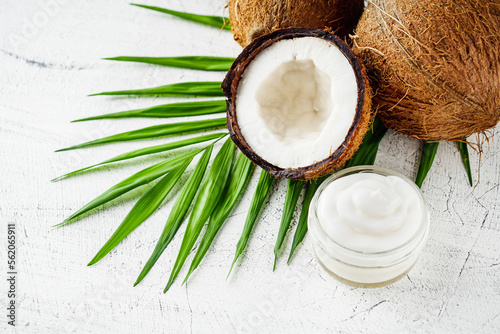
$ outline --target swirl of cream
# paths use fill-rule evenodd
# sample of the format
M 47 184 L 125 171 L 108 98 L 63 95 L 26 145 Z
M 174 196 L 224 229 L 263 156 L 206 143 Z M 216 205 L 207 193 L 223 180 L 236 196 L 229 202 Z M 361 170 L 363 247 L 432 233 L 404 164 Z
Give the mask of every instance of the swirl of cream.
M 362 180 L 354 183 L 348 187 L 343 189 L 339 189 L 338 197 L 339 199 L 336 205 L 339 217 L 347 222 L 351 228 L 358 232 L 373 234 L 384 234 L 399 229 L 404 222 L 406 212 L 403 201 L 396 190 L 389 184 L 380 180 Z
M 371 173 L 357 173 L 359 174 L 348 175 L 335 180 L 326 187 L 321 194 L 318 205 L 318 218 L 329 237 L 347 248 L 362 251 L 381 251 L 399 246 L 409 240 L 416 231 L 422 219 L 422 203 L 415 189 L 400 177 L 394 176 L 387 176 Z

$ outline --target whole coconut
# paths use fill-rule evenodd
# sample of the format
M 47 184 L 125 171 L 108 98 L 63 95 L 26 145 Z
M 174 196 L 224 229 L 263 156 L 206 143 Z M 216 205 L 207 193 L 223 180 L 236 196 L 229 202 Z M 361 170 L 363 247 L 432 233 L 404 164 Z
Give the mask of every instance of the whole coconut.
M 244 48 L 256 38 L 282 28 L 299 27 L 322 29 L 329 28 L 339 37 L 344 38 L 353 30 L 363 11 L 364 5 L 363 0 L 313 0 L 309 1 L 299 0 L 229 0 L 228 4 L 230 21 L 235 40 Z
M 393 0 L 371 0 L 356 29 L 354 40 L 354 51 L 364 64 L 375 92 L 374 103 L 380 118 L 386 126 L 414 138 L 433 141 L 460 140 L 472 134 L 494 127 L 500 119 L 500 0 L 494 0 L 411 0 L 407 1 Z

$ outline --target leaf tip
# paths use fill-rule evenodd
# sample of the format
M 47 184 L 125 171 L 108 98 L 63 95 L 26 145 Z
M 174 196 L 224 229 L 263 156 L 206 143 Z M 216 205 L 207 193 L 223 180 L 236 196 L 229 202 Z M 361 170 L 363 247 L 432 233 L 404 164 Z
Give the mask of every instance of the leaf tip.
M 226 281 L 228 279 L 231 274 L 232 271 L 235 263 L 236 263 L 237 259 L 237 256 L 236 256 L 233 261 L 231 265 L 230 269 L 226 277 Z
M 166 293 L 170 288 L 173 283 L 173 281 L 169 280 L 169 281 L 166 286 L 164 290 L 163 289 L 163 293 Z
M 99 253 L 87 264 L 87 266 L 91 266 L 95 264 L 101 260 L 103 256 L 100 256 Z
M 60 149 L 54 152 L 61 152 L 68 151 L 76 149 L 80 147 L 80 145 L 76 145 L 72 146 Z
M 96 118 L 94 117 L 85 117 L 87 118 L 82 118 L 70 121 L 72 123 L 82 122 L 86 121 L 93 120 Z

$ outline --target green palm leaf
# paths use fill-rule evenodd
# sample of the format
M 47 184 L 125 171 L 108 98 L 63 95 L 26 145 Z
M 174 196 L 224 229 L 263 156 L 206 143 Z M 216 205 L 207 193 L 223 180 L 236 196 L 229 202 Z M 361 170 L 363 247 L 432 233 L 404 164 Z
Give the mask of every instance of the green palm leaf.
M 191 161 L 189 160 L 183 164 L 167 173 L 156 185 L 151 188 L 138 200 L 124 220 L 106 243 L 98 252 L 93 259 L 89 262 L 89 266 L 94 264 L 101 260 L 107 254 L 113 249 L 126 237 L 156 211 L 177 182 L 188 166 Z
M 229 176 L 236 147 L 229 138 L 228 138 L 215 158 L 207 177 L 201 186 L 200 190 L 189 219 L 179 253 L 164 292 L 168 290 L 179 273 L 183 265 L 195 243 L 203 227 L 215 208 L 222 194 Z
M 212 119 L 188 122 L 171 123 L 152 126 L 140 129 L 117 134 L 76 145 L 58 150 L 56 152 L 66 151 L 96 145 L 143 139 L 148 139 L 178 134 L 182 134 L 212 129 L 222 128 L 226 126 L 226 118 L 219 118 L 215 119 Z
M 431 167 L 438 148 L 439 142 L 423 142 L 422 152 L 418 170 L 415 182 L 418 187 L 421 187 L 423 182 L 425 179 Z
M 136 280 L 134 286 L 136 286 L 149 272 L 173 238 L 184 220 L 205 173 L 213 148 L 213 144 L 208 146 L 204 153 L 197 164 L 193 172 L 184 186 L 180 194 L 176 200 L 168 217 L 163 231 L 149 259 Z
M 304 184 L 304 181 L 300 181 L 294 180 L 289 179 L 288 182 L 284 205 L 282 216 L 277 239 L 274 250 L 275 260 L 274 258 L 273 272 L 275 269 L 279 251 L 282 245 L 289 227 L 292 219 L 293 213 L 297 204 L 300 194 Z
M 236 249 L 235 256 L 230 269 L 228 276 L 229 276 L 238 258 L 246 247 L 251 233 L 253 229 L 258 217 L 265 200 L 268 194 L 275 179 L 275 177 L 271 175 L 264 170 L 262 170 L 260 175 L 256 189 L 249 208 L 244 227 L 242 234 L 237 244 Z
M 149 96 L 153 95 L 172 96 L 195 96 L 216 97 L 223 96 L 221 85 L 221 82 L 184 82 L 182 83 L 177 83 L 155 87 L 150 88 L 114 91 L 110 91 L 92 94 L 88 95 L 90 96 L 113 95 L 111 96 L 122 95 L 136 95 Z
M 216 235 L 228 217 L 237 202 L 251 175 L 254 165 L 246 156 L 240 153 L 235 163 L 226 192 L 220 200 L 211 217 L 206 231 L 201 241 L 184 281 L 185 283 L 193 271 L 198 267 L 213 241 Z
M 140 186 L 147 184 L 170 171 L 175 169 L 183 165 L 188 161 L 191 161 L 196 154 L 200 153 L 204 149 L 199 149 L 194 151 L 186 153 L 176 157 L 156 164 L 140 171 L 122 181 L 110 188 L 93 200 L 74 213 L 57 226 L 67 225 L 81 215 L 106 203 Z
M 287 263 L 291 261 L 292 256 L 295 251 L 297 247 L 304 238 L 308 230 L 308 225 L 307 227 L 309 209 L 311 201 L 316 191 L 321 184 L 327 177 L 327 175 L 316 180 L 309 181 L 307 185 L 301 212 L 297 226 L 292 243 L 292 245 Z
M 187 102 L 167 104 L 145 108 L 119 112 L 96 116 L 75 120 L 72 122 L 77 122 L 102 119 L 121 118 L 132 118 L 136 117 L 153 118 L 160 118 L 181 117 L 206 115 L 226 112 L 226 104 L 225 100 L 214 100 L 212 101 L 207 101 Z
M 169 14 L 186 20 L 218 28 L 222 28 L 227 30 L 231 30 L 231 27 L 229 23 L 229 19 L 224 17 L 216 16 L 212 16 L 200 15 L 182 12 L 172 10 L 158 7 L 154 6 L 150 6 L 132 3 L 131 5 L 160 12 Z
M 200 70 L 211 71 L 228 71 L 235 59 L 231 57 L 196 56 L 166 57 L 142 57 L 121 56 L 103 59 L 107 60 L 137 62 L 157 65 L 180 68 Z
M 103 165 L 126 160 L 146 155 L 154 154 L 168 151 L 206 141 L 221 138 L 227 135 L 227 133 L 215 133 L 187 139 L 150 147 L 143 148 L 124 153 L 99 163 L 86 167 L 77 170 L 63 175 L 56 178 L 51 181 L 55 181 L 75 175 L 89 170 Z
M 473 187 L 473 183 L 471 169 L 470 162 L 468 150 L 468 146 L 464 138 L 464 141 L 461 141 L 457 142 L 459 150 L 461 154 L 462 160 L 466 171 L 470 186 Z

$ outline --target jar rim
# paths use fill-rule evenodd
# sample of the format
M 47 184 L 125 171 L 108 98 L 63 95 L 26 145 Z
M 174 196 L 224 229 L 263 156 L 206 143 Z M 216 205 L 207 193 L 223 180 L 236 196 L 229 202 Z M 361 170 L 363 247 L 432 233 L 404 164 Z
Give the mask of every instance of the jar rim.
M 392 256 L 401 252 L 408 247 L 415 248 L 425 240 L 429 226 L 429 214 L 426 201 L 421 190 L 411 179 L 400 173 L 384 167 L 369 165 L 358 165 L 360 166 L 349 167 L 334 173 L 323 182 L 318 188 L 312 199 L 308 214 L 309 218 L 308 221 L 309 228 L 312 232 L 318 229 L 331 246 L 351 254 L 360 255 L 364 257 L 369 257 Z M 417 193 L 422 206 L 423 214 L 422 219 L 416 232 L 404 243 L 392 248 L 386 250 L 374 252 L 359 251 L 347 247 L 339 243 L 330 237 L 320 222 L 317 216 L 317 210 L 320 196 L 323 191 L 329 184 L 342 177 L 362 172 L 371 173 L 387 176 L 396 176 L 401 178 L 413 187 Z M 311 232 L 313 239 L 323 247 L 324 247 L 322 240 L 317 240 L 319 239 Z

